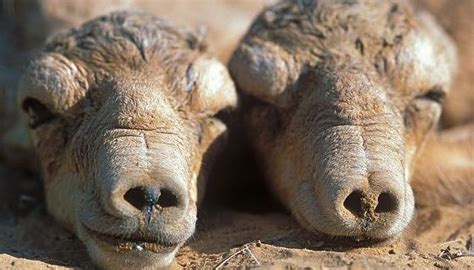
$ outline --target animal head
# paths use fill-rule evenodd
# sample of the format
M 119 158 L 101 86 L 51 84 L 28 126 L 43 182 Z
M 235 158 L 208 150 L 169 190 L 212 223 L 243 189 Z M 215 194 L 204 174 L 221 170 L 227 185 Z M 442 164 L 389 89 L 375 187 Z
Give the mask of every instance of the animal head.
M 201 37 L 151 15 L 135 12 L 117 12 L 90 21 L 79 27 L 51 38 L 44 49 L 32 62 L 20 82 L 18 102 L 28 117 L 30 130 L 43 173 L 48 210 L 57 219 L 75 231 L 86 245 L 93 260 L 100 266 L 107 268 L 120 268 L 163 267 L 170 263 L 178 247 L 186 241 L 194 231 L 196 219 L 196 206 L 201 196 L 206 167 L 212 160 L 226 130 L 226 126 L 214 117 L 221 109 L 236 106 L 236 91 L 224 65 L 206 54 Z
M 456 54 L 452 43 L 428 14 L 415 11 L 404 1 L 283 1 L 263 11 L 253 24 L 234 54 L 229 65 L 232 76 L 246 100 L 245 117 L 250 136 L 271 186 L 275 193 L 304 227 L 309 230 L 335 236 L 363 239 L 384 239 L 398 235 L 410 222 L 414 207 L 414 198 L 409 183 L 417 154 L 437 125 L 441 110 L 441 103 L 449 88 L 456 63 Z

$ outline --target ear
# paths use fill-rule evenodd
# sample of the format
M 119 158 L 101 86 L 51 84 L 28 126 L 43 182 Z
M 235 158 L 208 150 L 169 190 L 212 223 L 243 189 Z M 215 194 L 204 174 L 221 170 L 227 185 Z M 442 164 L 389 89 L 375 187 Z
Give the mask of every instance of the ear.
M 87 73 L 84 68 L 62 55 L 55 53 L 44 53 L 31 63 L 21 78 L 18 84 L 17 102 L 20 108 L 26 98 L 33 98 L 41 101 L 41 103 L 50 108 L 54 108 L 57 113 L 63 113 L 76 104 L 79 99 L 85 96 L 88 86 Z
M 205 114 L 212 115 L 227 107 L 235 107 L 237 104 L 237 95 L 234 84 L 225 66 L 216 59 L 210 59 L 205 57 L 201 57 L 194 61 L 187 72 L 188 89 L 192 90 L 190 105 L 192 111 Z
M 280 107 L 287 107 L 290 103 L 291 93 L 290 89 L 296 81 L 300 71 L 300 66 L 290 54 L 279 46 L 267 41 L 253 40 L 244 40 L 234 53 L 229 64 L 231 74 L 240 90 L 244 93 Z

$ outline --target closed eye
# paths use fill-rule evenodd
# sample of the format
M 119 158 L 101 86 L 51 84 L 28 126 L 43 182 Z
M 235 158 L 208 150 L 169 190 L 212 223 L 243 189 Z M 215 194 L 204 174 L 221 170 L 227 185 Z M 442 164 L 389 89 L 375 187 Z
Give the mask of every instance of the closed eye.
M 439 88 L 434 88 L 418 98 L 423 98 L 428 99 L 435 102 L 442 104 L 444 101 L 446 97 L 446 92 Z
M 35 129 L 41 125 L 49 122 L 55 119 L 56 117 L 46 106 L 39 101 L 33 98 L 26 98 L 22 104 L 22 108 L 29 117 L 29 124 L 30 128 Z

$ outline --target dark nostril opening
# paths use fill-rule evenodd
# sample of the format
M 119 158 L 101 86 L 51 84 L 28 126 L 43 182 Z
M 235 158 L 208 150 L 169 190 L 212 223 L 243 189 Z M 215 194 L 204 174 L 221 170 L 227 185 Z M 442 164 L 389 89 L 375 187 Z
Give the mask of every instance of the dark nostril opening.
M 124 198 L 124 199 L 136 208 L 140 210 L 144 209 L 146 205 L 150 205 L 150 201 L 153 198 L 150 198 L 150 192 L 145 189 L 145 188 L 141 187 L 137 187 L 131 189 L 125 193 Z M 152 206 L 154 204 L 152 203 L 151 203 Z
M 155 205 L 157 205 L 163 208 L 178 206 L 178 199 L 176 195 L 174 195 L 172 191 L 168 189 L 163 189 L 158 193 L 153 190 L 148 189 L 141 187 L 137 187 L 131 189 L 124 194 L 124 199 L 136 208 L 140 210 L 146 210 Z
M 379 196 L 378 199 L 378 203 L 375 209 L 376 214 L 377 213 L 381 213 L 392 212 L 398 209 L 398 201 L 394 195 L 390 193 L 386 192 L 382 192 Z
M 345 200 L 343 204 L 345 208 L 355 215 L 359 217 L 363 217 L 362 201 L 363 195 L 361 191 L 356 190 L 351 193 Z
M 170 190 L 166 189 L 162 189 L 164 190 L 161 190 L 161 194 L 157 202 L 158 205 L 164 208 L 169 207 L 173 207 L 178 205 L 178 200 L 177 196 L 173 194 Z

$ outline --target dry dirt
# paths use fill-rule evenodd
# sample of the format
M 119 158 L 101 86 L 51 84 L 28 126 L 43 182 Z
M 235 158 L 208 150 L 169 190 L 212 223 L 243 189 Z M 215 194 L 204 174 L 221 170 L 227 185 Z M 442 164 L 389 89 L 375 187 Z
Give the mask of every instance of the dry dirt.
M 180 268 L 207 269 L 224 267 L 229 268 L 314 269 L 400 269 L 408 268 L 419 269 L 474 269 L 474 256 L 456 256 L 472 251 L 472 239 L 474 232 L 474 205 L 453 206 L 419 209 L 415 220 L 408 231 L 401 238 L 378 244 L 357 243 L 326 238 L 310 234 L 299 228 L 298 224 L 285 211 L 276 209 L 268 212 L 251 208 L 222 206 L 206 207 L 199 215 L 199 222 L 196 234 L 179 252 L 174 266 Z M 58 226 L 46 213 L 41 193 L 41 183 L 32 176 L 0 167 L 0 269 L 94 269 L 84 247 L 74 235 Z
M 472 250 L 474 229 L 474 205 L 436 207 L 419 209 L 412 225 L 401 238 L 382 243 L 357 243 L 326 238 L 308 233 L 301 229 L 288 213 L 280 209 L 261 211 L 266 207 L 247 207 L 248 203 L 243 206 L 222 205 L 204 208 L 199 214 L 197 233 L 179 252 L 174 266 L 178 268 L 205 269 L 224 268 L 319 269 L 456 269 L 474 269 L 474 256 L 458 256 Z M 52 218 L 47 215 L 42 195 L 41 182 L 33 176 L 0 167 L 0 269 L 94 269 L 83 244 L 71 233 L 66 231 L 56 224 Z M 215 12 L 214 16 L 230 16 L 224 12 Z M 200 14 L 192 8 L 190 14 Z M 220 58 L 227 58 L 226 51 Z M 242 17 L 254 15 L 243 13 Z M 226 38 L 221 38 L 222 43 L 227 42 Z

